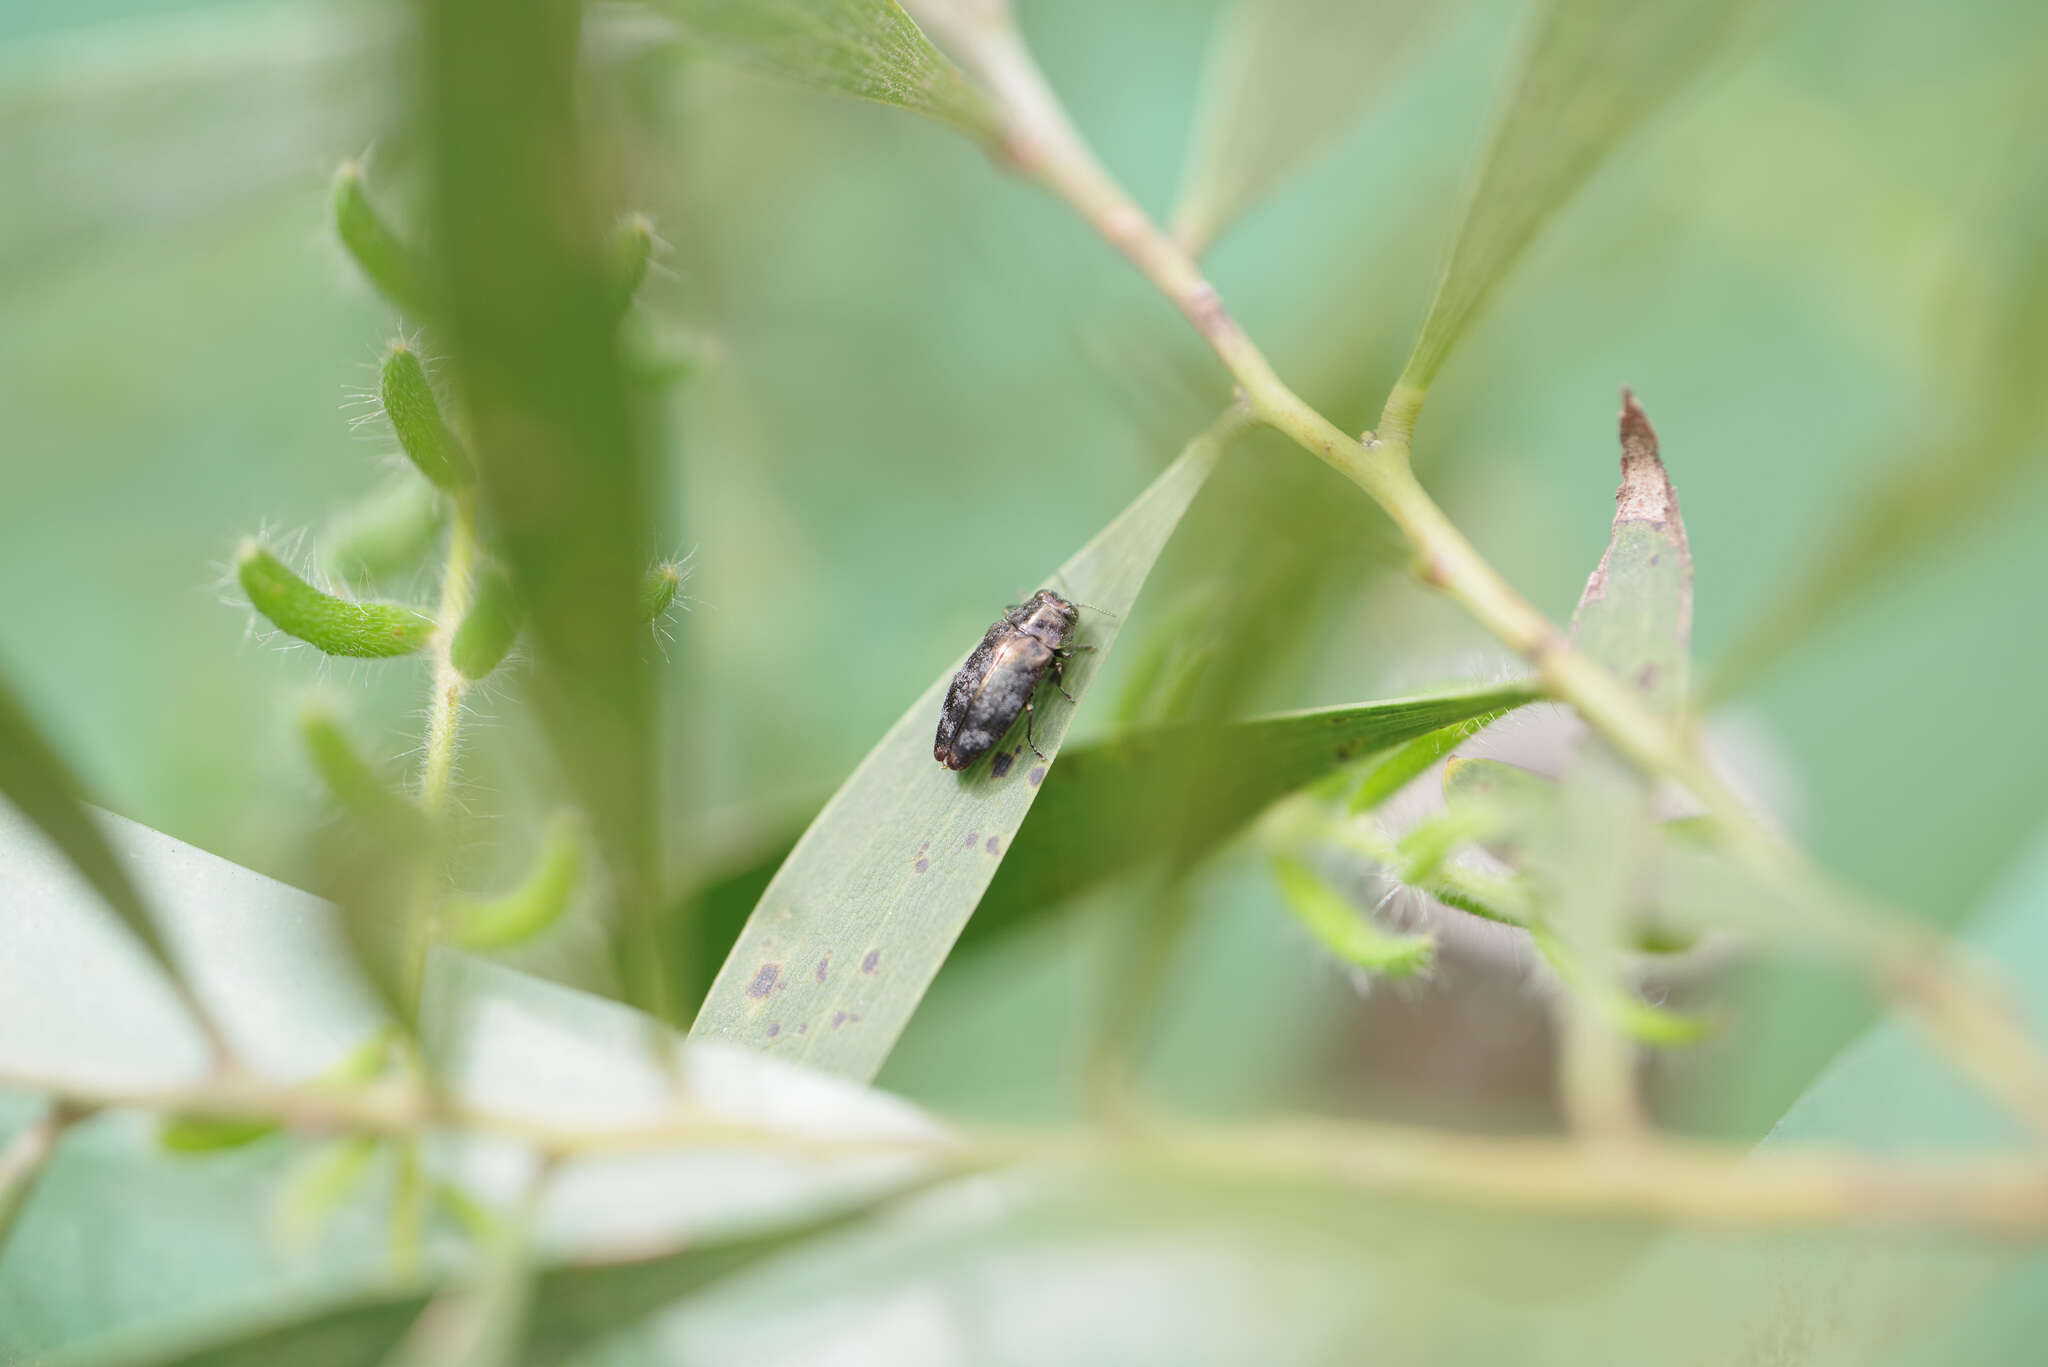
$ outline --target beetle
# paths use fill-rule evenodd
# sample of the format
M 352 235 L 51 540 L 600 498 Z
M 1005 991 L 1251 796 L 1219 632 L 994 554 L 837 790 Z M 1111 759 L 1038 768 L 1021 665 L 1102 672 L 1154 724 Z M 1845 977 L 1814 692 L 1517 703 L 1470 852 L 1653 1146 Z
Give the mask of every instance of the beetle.
M 1033 695 L 1048 676 L 1070 702 L 1074 700 L 1062 684 L 1063 666 L 1076 650 L 1067 646 L 1078 620 L 1077 606 L 1049 589 L 1041 589 L 993 624 L 952 681 L 943 705 L 935 739 L 934 758 L 949 769 L 962 770 L 996 745 L 1010 731 L 1020 713 L 1026 716 L 1027 743 L 1043 758 L 1029 734 Z

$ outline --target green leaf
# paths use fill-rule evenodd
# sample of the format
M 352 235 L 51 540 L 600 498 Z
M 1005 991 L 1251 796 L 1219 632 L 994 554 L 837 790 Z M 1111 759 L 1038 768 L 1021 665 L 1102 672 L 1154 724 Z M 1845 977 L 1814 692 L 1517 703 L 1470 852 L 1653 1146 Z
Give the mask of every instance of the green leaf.
M 403 468 L 363 498 L 334 516 L 320 542 L 319 564 L 335 578 L 352 581 L 372 581 L 413 571 L 426 559 L 446 520 L 447 505 L 438 492 L 413 469 Z
M 1011 928 L 1095 884 L 1164 854 L 1189 859 L 1219 845 L 1279 798 L 1361 758 L 1453 726 L 1499 715 L 1541 696 L 1525 685 L 1515 684 L 1301 712 L 1229 723 L 1194 723 L 1133 733 L 1070 753 L 1032 813 L 967 930 L 974 942 Z M 1160 807 L 1162 776 L 1180 801 Z M 1181 756 L 1195 756 L 1196 773 L 1174 767 Z
M 583 846 L 578 823 L 573 817 L 564 817 L 552 824 L 545 844 L 524 881 L 515 890 L 493 899 L 457 899 L 447 908 L 446 915 L 453 942 L 469 949 L 488 950 L 515 946 L 540 935 L 556 923 L 567 908 L 583 873 Z
M 72 773 L 0 675 L 0 794 L 55 845 L 156 963 L 183 1001 L 199 1012 L 184 975 L 130 877 L 85 806 Z
M 1453 347 L 1540 229 L 1617 147 L 1736 42 L 1757 11 L 1778 7 L 1786 0 L 1664 0 L 1647 6 L 1631 0 L 1551 0 L 1543 10 L 1496 130 L 1458 236 L 1415 346 L 1388 403 L 1387 429 L 1403 435 Z
M 1464 742 L 1476 735 L 1507 710 L 1503 709 L 1459 721 L 1414 739 L 1370 765 L 1348 800 L 1349 810 L 1355 814 L 1372 811 Z
M 1041 762 L 1016 738 L 957 774 L 934 761 L 932 735 L 955 668 L 949 668 L 911 705 L 818 815 L 769 886 L 707 995 L 691 1034 L 734 1041 L 864 1081 L 878 1070 L 1012 846 L 1071 722 L 1072 708 L 1049 690 L 1033 724 Z M 1067 671 L 1067 692 L 1083 698 L 1159 554 L 1240 424 L 1231 414 L 1194 441 L 1129 507 L 1046 581 L 1071 599 L 1097 608 L 1084 614 L 1075 641 L 1090 649 L 1075 656 Z
M 1431 935 L 1396 935 L 1380 929 L 1374 921 L 1301 861 L 1282 855 L 1274 860 L 1275 879 L 1291 912 L 1325 949 L 1343 961 L 1378 977 L 1401 978 L 1426 970 L 1434 960 L 1435 942 Z
M 998 138 L 996 119 L 984 98 L 955 65 L 939 52 L 895 0 L 663 0 L 662 10 L 679 20 L 686 40 L 724 58 L 774 76 L 840 94 L 890 104 L 948 123 L 988 143 Z
M 511 648 L 519 630 L 523 608 L 509 579 L 501 567 L 488 563 L 477 572 L 471 604 L 450 643 L 450 661 L 461 675 L 473 681 L 485 678 L 497 668 Z
M 662 828 L 653 681 L 636 591 L 653 556 L 657 483 L 624 366 L 604 243 L 613 213 L 596 195 L 604 171 L 589 159 L 609 133 L 583 121 L 604 117 L 607 105 L 578 99 L 576 51 L 583 7 L 572 0 L 546 0 L 509 9 L 493 0 L 441 0 L 425 8 L 423 63 L 437 214 L 433 236 L 448 285 L 450 358 L 464 403 L 491 543 L 524 605 L 534 708 L 570 795 L 582 809 L 607 872 L 614 956 L 628 996 L 666 1015 L 673 1014 L 660 945 L 657 833 Z
M 458 490 L 473 480 L 473 474 L 467 452 L 446 426 L 438 400 L 418 352 L 411 342 L 401 339 L 387 345 L 381 372 L 380 394 L 384 412 L 409 459 L 432 484 L 445 490 Z
M 1960 217 L 2002 220 L 1984 250 L 1964 257 L 1954 293 L 1986 298 L 1952 356 L 1956 374 L 1934 381 L 1944 400 L 1926 425 L 1907 429 L 1897 451 L 1860 460 L 1849 483 L 1817 510 L 1816 521 L 1830 519 L 1820 553 L 1773 584 L 1768 603 L 1717 664 L 1708 689 L 1714 697 L 1730 696 L 1784 657 L 1823 639 L 1827 628 L 1940 548 L 1957 545 L 1979 520 L 2007 509 L 2010 493 L 2040 452 L 2048 391 L 2036 378 L 2048 369 L 2048 262 L 2039 245 L 2048 235 L 2048 168 L 2028 151 L 2012 146 L 2002 164 L 2033 167 L 2029 174 L 1997 177 L 1998 198 L 2014 201 Z M 2012 136 L 2031 140 L 2037 118 L 2016 120 Z M 1967 288 L 1980 270 L 1995 284 L 1989 290 Z
M 855 1230 L 904 1194 L 893 1190 L 880 1199 L 756 1232 L 695 1241 L 673 1251 L 614 1260 L 548 1266 L 534 1273 L 519 1299 L 527 1322 L 524 1348 L 501 1359 L 534 1367 L 552 1367 L 594 1342 L 688 1301 L 696 1293 L 818 1241 Z M 283 1362 L 329 1367 L 375 1364 L 399 1348 L 432 1299 L 428 1291 L 382 1291 L 307 1314 L 296 1315 L 197 1346 L 155 1347 L 93 1357 L 98 1367 L 260 1367 Z
M 1426 23 L 1439 18 L 1439 7 L 1400 0 L 1238 0 L 1218 23 L 1211 46 L 1193 141 L 1171 221 L 1174 236 L 1197 257 L 1242 213 L 1345 129 L 1393 76 Z
M 1686 703 L 1690 680 L 1690 634 L 1693 600 L 1692 563 L 1676 495 L 1659 454 L 1657 436 L 1632 395 L 1625 391 L 1620 422 L 1622 482 L 1618 490 L 1609 547 L 1589 579 L 1573 617 L 1572 636 L 1583 651 L 1633 687 L 1653 710 L 1670 716 Z
M 417 319 L 428 319 L 437 313 L 430 263 L 389 225 L 368 199 L 362 162 L 354 160 L 343 163 L 334 177 L 332 196 L 334 222 L 339 239 L 365 275 L 394 306 Z
M 12 285 L 59 262 L 88 260 L 110 240 L 164 240 L 235 205 L 258 202 L 304 180 L 337 149 L 362 145 L 379 132 L 393 109 L 395 13 L 345 12 L 323 3 L 288 0 L 256 7 L 231 3 L 121 12 L 121 21 L 68 24 L 37 38 L 13 26 L 0 61 L 0 201 L 11 208 L 0 220 L 0 274 Z

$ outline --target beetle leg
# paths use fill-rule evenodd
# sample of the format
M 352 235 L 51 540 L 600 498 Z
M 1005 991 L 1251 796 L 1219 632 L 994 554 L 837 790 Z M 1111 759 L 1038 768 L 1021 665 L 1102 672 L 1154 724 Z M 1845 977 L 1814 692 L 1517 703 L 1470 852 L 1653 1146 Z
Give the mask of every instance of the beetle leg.
M 1063 671 L 1064 659 L 1056 658 L 1050 667 L 1049 676 L 1056 689 L 1071 703 L 1077 703 L 1077 699 L 1065 689 L 1063 681 Z
M 1035 709 L 1031 702 L 1027 701 L 1025 705 L 1025 714 L 1027 737 L 1027 744 L 1042 761 L 1049 758 L 1036 746 L 1032 731 L 1032 722 Z

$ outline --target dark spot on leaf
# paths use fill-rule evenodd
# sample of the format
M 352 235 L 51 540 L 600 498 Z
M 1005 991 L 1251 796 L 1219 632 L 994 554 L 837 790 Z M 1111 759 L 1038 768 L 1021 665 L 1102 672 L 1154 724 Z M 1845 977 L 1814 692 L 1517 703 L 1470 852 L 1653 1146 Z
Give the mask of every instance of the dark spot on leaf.
M 843 1011 L 836 1011 L 831 1022 L 832 1028 L 837 1029 L 847 1020 L 847 1013 Z
M 1016 756 L 1014 752 L 998 752 L 991 761 L 991 776 L 995 778 L 1005 777 L 1013 765 Z
M 1661 560 L 1661 553 L 1653 553 L 1648 562 L 1649 566 L 1656 566 L 1660 564 Z
M 766 1035 L 770 1038 L 776 1038 L 781 1032 L 781 1026 L 779 1022 L 771 1022 L 766 1028 Z
M 814 971 L 814 976 L 817 982 L 824 983 L 827 977 L 829 965 L 829 955 L 819 960 Z
M 1034 766 L 1027 779 L 1032 786 L 1036 786 L 1041 783 L 1047 773 L 1045 765 Z
M 779 975 L 779 963 L 766 963 L 761 966 L 747 990 L 747 996 L 755 998 L 763 998 L 776 988 Z
M 871 949 L 862 960 L 861 969 L 863 973 L 871 974 L 876 971 L 879 960 L 879 951 Z
M 808 1023 L 800 1023 L 796 1028 L 799 1035 L 807 1034 L 808 1028 Z
M 992 855 L 996 855 L 1000 853 L 1001 847 L 999 838 L 995 836 L 990 836 L 987 841 L 985 847 L 988 853 Z
M 914 865 L 915 873 L 922 874 L 927 871 L 930 865 L 930 861 L 925 858 L 919 858 Z
M 1635 681 L 1637 688 L 1648 691 L 1655 687 L 1659 674 L 1659 668 L 1655 663 L 1644 665 L 1637 675 Z
M 979 831 L 970 831 L 965 838 L 965 847 L 970 848 L 976 845 L 979 839 Z

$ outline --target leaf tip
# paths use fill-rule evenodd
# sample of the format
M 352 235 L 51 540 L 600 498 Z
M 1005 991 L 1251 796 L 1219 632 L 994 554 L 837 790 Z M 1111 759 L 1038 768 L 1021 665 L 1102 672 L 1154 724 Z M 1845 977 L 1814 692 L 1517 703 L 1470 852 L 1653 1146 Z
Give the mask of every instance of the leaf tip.
M 1622 483 L 1617 491 L 1616 525 L 1630 521 L 1678 523 L 1679 514 L 1674 491 L 1661 458 L 1658 437 L 1632 390 L 1624 386 L 1618 428 L 1620 442 Z

